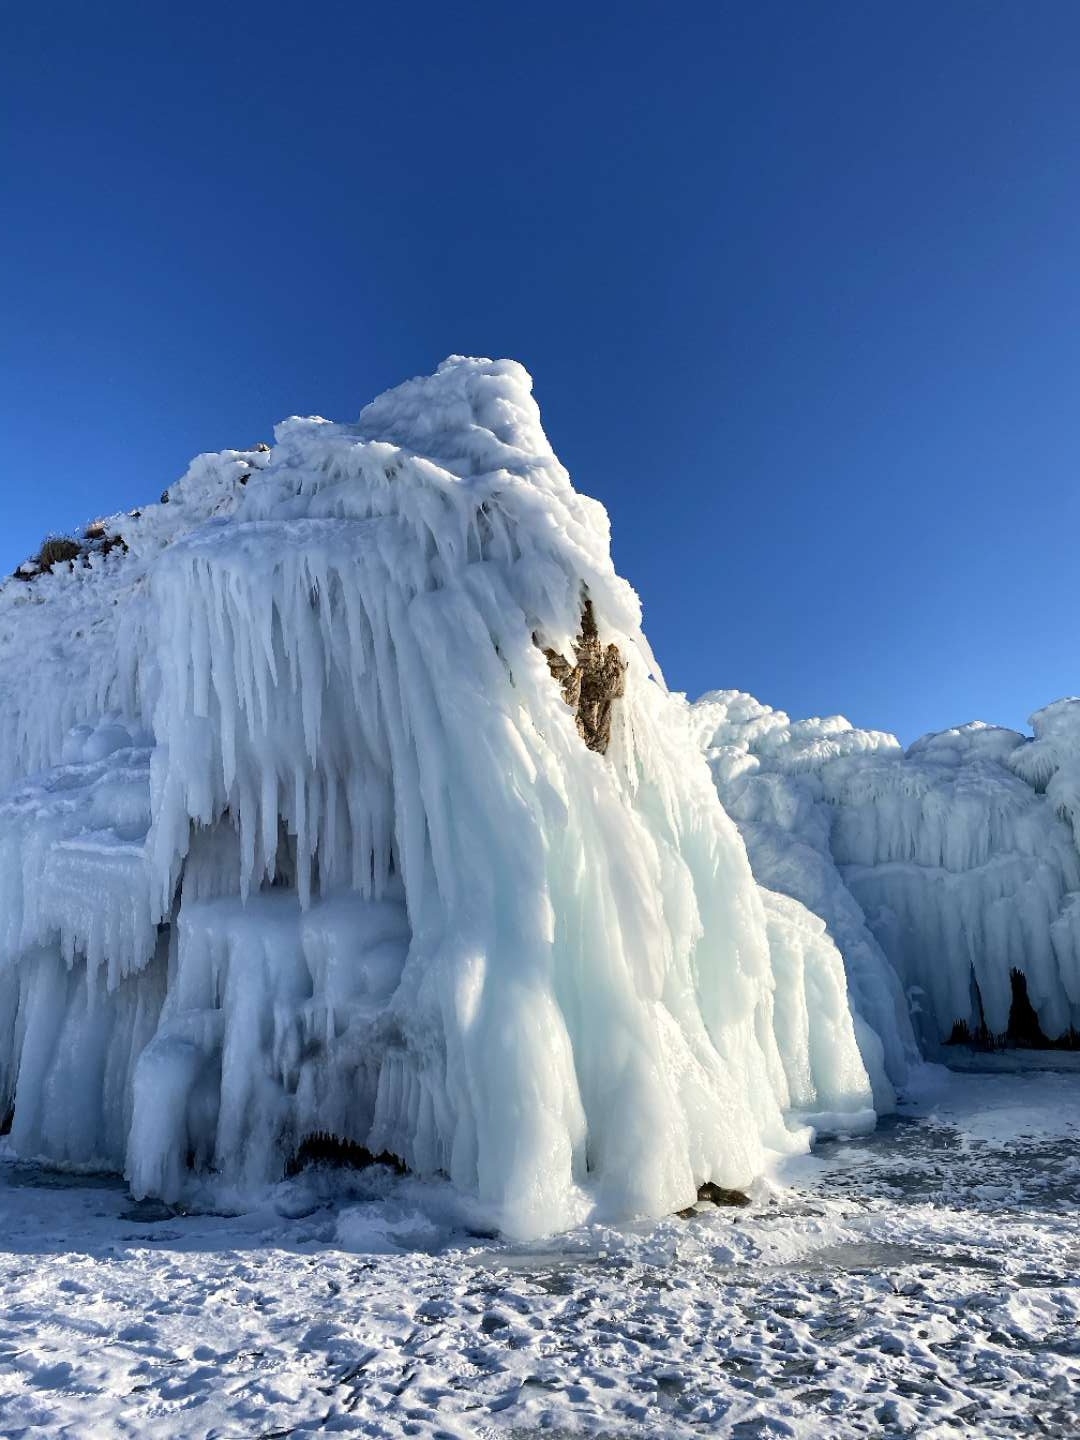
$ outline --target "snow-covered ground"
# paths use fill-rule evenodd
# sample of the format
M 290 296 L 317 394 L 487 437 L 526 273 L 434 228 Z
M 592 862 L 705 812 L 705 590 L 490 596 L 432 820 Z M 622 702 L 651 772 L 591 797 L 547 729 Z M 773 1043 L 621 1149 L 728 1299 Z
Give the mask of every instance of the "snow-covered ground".
M 8 1158 L 0 1164 L 0 1436 L 266 1437 L 323 1433 L 473 1437 L 550 1435 L 796 1437 L 1075 1436 L 1080 1420 L 1080 1073 L 954 1074 L 930 1070 L 922 1093 L 869 1137 L 827 1142 L 755 1192 L 753 1206 L 632 1227 L 579 1229 L 549 1242 L 514 1245 L 468 1234 L 467 1218 L 445 1188 L 369 1171 L 346 1176 L 308 1173 L 280 1185 L 265 1208 L 238 1216 L 175 1213 L 157 1202 L 134 1203 L 117 1179 L 59 1177 Z

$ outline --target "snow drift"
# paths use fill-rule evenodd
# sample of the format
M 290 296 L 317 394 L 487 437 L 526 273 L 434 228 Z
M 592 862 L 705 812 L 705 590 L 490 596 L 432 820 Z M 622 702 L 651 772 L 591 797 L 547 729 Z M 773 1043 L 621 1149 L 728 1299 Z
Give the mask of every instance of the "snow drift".
M 65 1163 L 125 1168 L 135 1192 L 176 1199 L 200 1176 L 242 1193 L 277 1179 L 308 1138 L 327 1135 L 397 1157 L 418 1175 L 445 1175 L 506 1232 L 526 1236 L 567 1226 L 584 1214 L 655 1215 L 689 1204 L 703 1181 L 744 1186 L 774 1153 L 806 1147 L 811 1133 L 798 1117 L 847 1129 L 873 1125 L 870 1067 L 879 1095 L 888 1089 L 870 1027 L 888 1028 L 865 999 L 857 1045 L 842 960 L 824 925 L 794 900 L 758 889 L 737 830 L 722 810 L 681 701 L 668 695 L 642 632 L 638 598 L 612 568 L 605 510 L 575 492 L 542 431 L 528 376 L 516 363 L 456 358 L 370 404 L 354 426 L 294 418 L 277 427 L 275 446 L 201 457 L 157 505 L 96 527 L 119 542 L 7 584 L 0 594 L 0 702 L 7 794 L 0 798 L 0 1098 L 17 1152 Z
M 919 1039 L 931 1054 L 956 1031 L 1005 1038 L 1018 1022 L 1018 1008 L 1030 1007 L 1042 1037 L 1054 1042 L 1080 1029 L 1080 865 L 1075 834 L 1080 788 L 1080 701 L 1061 701 L 1032 716 L 1034 738 L 979 722 L 924 737 L 904 752 L 893 735 L 856 730 L 841 716 L 797 722 L 737 691 L 707 694 L 690 712 L 727 810 L 741 827 L 758 880 L 801 900 L 822 916 L 845 957 L 854 1005 L 883 1041 L 889 1074 L 900 1081 L 913 1050 L 905 994 Z

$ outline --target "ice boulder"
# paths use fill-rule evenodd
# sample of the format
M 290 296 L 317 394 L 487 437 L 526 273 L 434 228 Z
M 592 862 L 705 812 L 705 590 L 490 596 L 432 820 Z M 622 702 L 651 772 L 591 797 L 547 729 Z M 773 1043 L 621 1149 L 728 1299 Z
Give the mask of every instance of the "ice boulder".
M 0 962 L 0 1108 L 13 1109 L 12 1142 L 20 1153 L 124 1168 L 136 1193 L 178 1200 L 199 1179 L 243 1196 L 272 1181 L 317 1141 L 390 1156 L 421 1177 L 443 1176 L 507 1234 L 536 1236 L 588 1216 L 655 1216 L 686 1206 L 704 1182 L 743 1187 L 776 1155 L 806 1147 L 815 1123 L 857 1129 L 873 1122 L 870 1084 L 838 954 L 819 921 L 755 883 L 742 839 L 720 803 L 682 701 L 669 695 L 642 631 L 639 599 L 611 566 L 607 513 L 575 490 L 545 437 L 527 373 L 514 362 L 456 358 L 375 400 L 352 425 L 294 418 L 277 427 L 275 446 L 201 457 L 155 506 L 106 522 L 124 544 L 0 591 L 0 707 L 12 793 L 0 806 L 1 883 L 14 899 Z M 17 866 L 27 844 L 47 855 L 40 871 Z

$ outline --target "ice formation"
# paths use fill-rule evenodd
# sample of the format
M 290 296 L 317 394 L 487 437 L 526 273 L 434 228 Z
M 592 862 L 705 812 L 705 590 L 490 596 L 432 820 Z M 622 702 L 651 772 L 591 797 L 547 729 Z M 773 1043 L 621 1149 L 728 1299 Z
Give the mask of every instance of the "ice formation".
M 883 1043 L 888 1074 L 900 1082 L 913 1053 L 909 1009 L 921 1046 L 932 1053 L 957 1031 L 1003 1038 L 1017 1023 L 1017 1005 L 1031 1005 L 1043 1038 L 1056 1041 L 1080 1029 L 1080 863 L 1074 830 L 1080 806 L 1080 701 L 1064 700 L 1032 716 L 1034 737 L 978 722 L 922 738 L 904 752 L 892 735 L 857 730 L 841 717 L 797 722 L 742 693 L 712 692 L 691 708 L 692 721 L 726 808 L 741 827 L 757 879 L 797 898 L 821 915 L 844 956 L 854 1007 Z
M 745 1186 L 774 1153 L 806 1147 L 812 1124 L 855 1129 L 873 1124 L 871 1085 L 886 1090 L 871 1027 L 907 1054 L 882 1017 L 897 998 L 868 961 L 856 1037 L 842 959 L 822 919 L 755 884 L 742 840 L 720 804 L 682 701 L 668 694 L 642 633 L 638 597 L 612 570 L 605 510 L 575 491 L 544 436 L 528 376 L 517 364 L 457 358 L 375 400 L 352 426 L 296 417 L 278 426 L 275 446 L 201 457 L 158 504 L 96 527 L 119 542 L 0 589 L 0 763 L 8 790 L 0 799 L 0 1099 L 18 1153 L 125 1170 L 136 1194 L 178 1199 L 200 1175 L 241 1194 L 277 1179 L 308 1137 L 325 1134 L 397 1157 L 418 1175 L 445 1175 L 505 1232 L 533 1236 L 587 1215 L 657 1215 L 688 1204 L 703 1181 Z

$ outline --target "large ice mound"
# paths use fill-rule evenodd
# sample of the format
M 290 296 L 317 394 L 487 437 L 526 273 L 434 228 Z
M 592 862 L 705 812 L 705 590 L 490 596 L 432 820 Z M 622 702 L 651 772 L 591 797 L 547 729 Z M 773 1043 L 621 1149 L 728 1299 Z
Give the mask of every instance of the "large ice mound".
M 806 1147 L 812 1123 L 853 1129 L 873 1124 L 870 1070 L 883 1094 L 873 1006 L 863 1003 L 858 1047 L 841 956 L 823 924 L 794 900 L 758 889 L 740 835 L 721 807 L 682 702 L 668 694 L 641 630 L 639 600 L 611 566 L 607 513 L 574 489 L 545 437 L 527 373 L 515 362 L 456 358 L 375 400 L 352 426 L 296 417 L 277 427 L 275 446 L 200 457 L 158 504 L 95 528 L 121 540 L 0 590 L 0 765 L 10 789 L 0 800 L 0 1103 L 19 1154 L 125 1169 L 136 1193 L 176 1199 L 201 1175 L 241 1193 L 275 1180 L 309 1137 L 327 1135 L 397 1157 L 418 1175 L 445 1175 L 509 1234 L 539 1235 L 587 1215 L 657 1215 L 688 1204 L 703 1181 L 745 1186 L 774 1153 Z
M 1080 862 L 1075 835 L 1080 809 L 1080 700 L 1063 700 L 1033 715 L 1034 738 L 980 722 L 925 736 L 904 751 L 892 735 L 855 729 L 842 717 L 796 721 L 738 691 L 711 692 L 691 707 L 692 722 L 728 811 L 740 826 L 758 880 L 797 898 L 823 917 L 845 958 L 854 1006 L 884 1042 L 888 1072 L 899 1080 L 912 1051 L 912 1020 L 923 1049 L 931 1054 L 955 1035 L 1005 1038 L 1024 1025 L 1023 1039 L 1059 1041 L 1080 1031 Z

